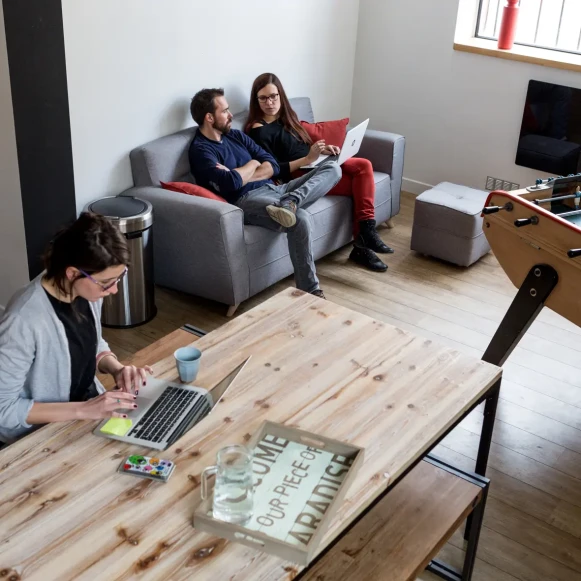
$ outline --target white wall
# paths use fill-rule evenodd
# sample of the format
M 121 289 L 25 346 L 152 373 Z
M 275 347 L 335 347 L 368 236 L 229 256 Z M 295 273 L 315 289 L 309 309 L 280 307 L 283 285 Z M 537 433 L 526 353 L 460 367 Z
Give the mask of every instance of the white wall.
M 454 51 L 453 46 L 458 0 L 439 2 L 432 0 L 360 0 L 359 24 L 352 105 L 352 119 L 356 122 L 369 116 L 372 127 L 402 134 L 406 137 L 405 176 L 404 189 L 422 191 L 421 183 L 433 185 L 442 181 L 450 181 L 483 189 L 487 174 L 518 183 L 523 187 L 548 174 L 515 165 L 514 161 L 528 81 L 534 79 L 581 88 L 581 76 L 577 73 L 478 55 Z
M 13 115 L 4 23 L 3 10 L 0 2 L 0 205 L 0 311 L 14 292 L 20 287 L 28 282 L 28 267 L 20 187 Z
M 234 113 L 246 108 L 252 82 L 259 73 L 274 72 L 282 79 L 289 96 L 311 96 L 317 120 L 345 117 L 350 112 L 359 0 L 224 0 L 217 2 L 185 0 L 63 0 L 63 10 L 77 206 L 78 211 L 89 201 L 107 194 L 115 194 L 132 185 L 128 154 L 132 148 L 164 134 L 168 134 L 192 124 L 189 114 L 189 102 L 195 92 L 204 87 L 223 86 Z

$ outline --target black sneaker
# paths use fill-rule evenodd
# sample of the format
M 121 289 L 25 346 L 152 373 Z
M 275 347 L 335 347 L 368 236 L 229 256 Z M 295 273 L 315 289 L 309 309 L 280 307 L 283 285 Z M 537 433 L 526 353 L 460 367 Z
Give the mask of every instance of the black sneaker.
M 376 224 L 375 220 L 363 220 L 359 222 L 360 232 L 355 242 L 356 246 L 368 248 L 375 252 L 382 253 L 387 253 L 389 254 L 394 253 L 394 250 L 383 242 L 376 229 Z
M 272 220 L 284 227 L 287 228 L 293 227 L 296 223 L 296 218 L 297 204 L 291 200 L 287 200 L 279 206 L 271 205 L 266 206 L 266 210 Z
M 351 260 L 358 264 L 367 268 L 370 270 L 380 272 L 384 272 L 389 268 L 386 264 L 382 262 L 376 254 L 371 249 L 362 247 L 355 246 L 349 256 L 349 260 Z
M 320 298 L 326 300 L 326 298 L 322 290 L 321 289 L 317 289 L 309 293 Z

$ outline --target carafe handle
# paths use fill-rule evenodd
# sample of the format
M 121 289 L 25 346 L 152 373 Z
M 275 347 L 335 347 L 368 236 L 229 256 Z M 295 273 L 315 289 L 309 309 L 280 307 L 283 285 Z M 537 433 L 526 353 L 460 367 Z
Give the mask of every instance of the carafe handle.
M 215 475 L 217 472 L 217 466 L 211 466 L 204 469 L 201 474 L 201 496 L 204 501 L 209 497 L 208 488 L 208 479 L 211 475 Z

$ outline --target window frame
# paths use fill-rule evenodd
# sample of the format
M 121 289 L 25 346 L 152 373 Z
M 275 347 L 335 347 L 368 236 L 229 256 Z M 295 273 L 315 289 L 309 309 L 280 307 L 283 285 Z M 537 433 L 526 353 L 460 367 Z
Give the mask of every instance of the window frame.
M 554 51 L 558 53 L 563 53 L 581 56 L 581 49 L 575 51 L 557 47 L 553 47 L 540 44 L 535 44 L 519 42 L 515 40 L 514 43 L 516 45 L 545 50 Z M 479 31 L 484 0 L 477 0 L 478 4 L 476 22 L 474 32 L 474 37 L 495 42 L 499 40 L 493 36 L 492 37 L 479 34 Z M 581 41 L 581 29 L 580 30 L 578 44 L 579 47 Z M 503 10 L 500 6 L 502 0 L 499 0 L 499 10 Z M 568 0 L 563 0 L 562 12 L 564 9 L 564 3 Z M 519 7 L 522 1 L 523 0 L 519 0 Z M 542 11 L 542 2 L 540 8 Z M 558 25 L 561 26 L 561 20 Z
M 581 55 L 573 53 L 515 44 L 511 50 L 498 49 L 496 40 L 476 37 L 476 26 L 480 5 L 480 0 L 459 0 L 453 47 L 454 51 L 467 52 L 492 57 L 578 72 L 581 72 Z

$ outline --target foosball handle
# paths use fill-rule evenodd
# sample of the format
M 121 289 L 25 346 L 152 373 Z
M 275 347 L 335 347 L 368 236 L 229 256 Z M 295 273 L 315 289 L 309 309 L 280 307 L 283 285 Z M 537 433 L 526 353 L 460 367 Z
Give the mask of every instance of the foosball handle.
M 567 254 L 569 258 L 575 258 L 581 256 L 581 249 L 571 249 L 569 250 L 568 250 Z
M 492 206 L 484 207 L 482 212 L 485 215 L 493 214 L 498 212 L 501 210 L 513 211 L 513 205 L 510 201 L 503 206 Z
M 514 225 L 517 227 L 521 227 L 529 225 L 534 225 L 538 224 L 538 220 L 539 221 L 537 216 L 532 216 L 531 218 L 527 218 L 519 219 L 515 220 Z

